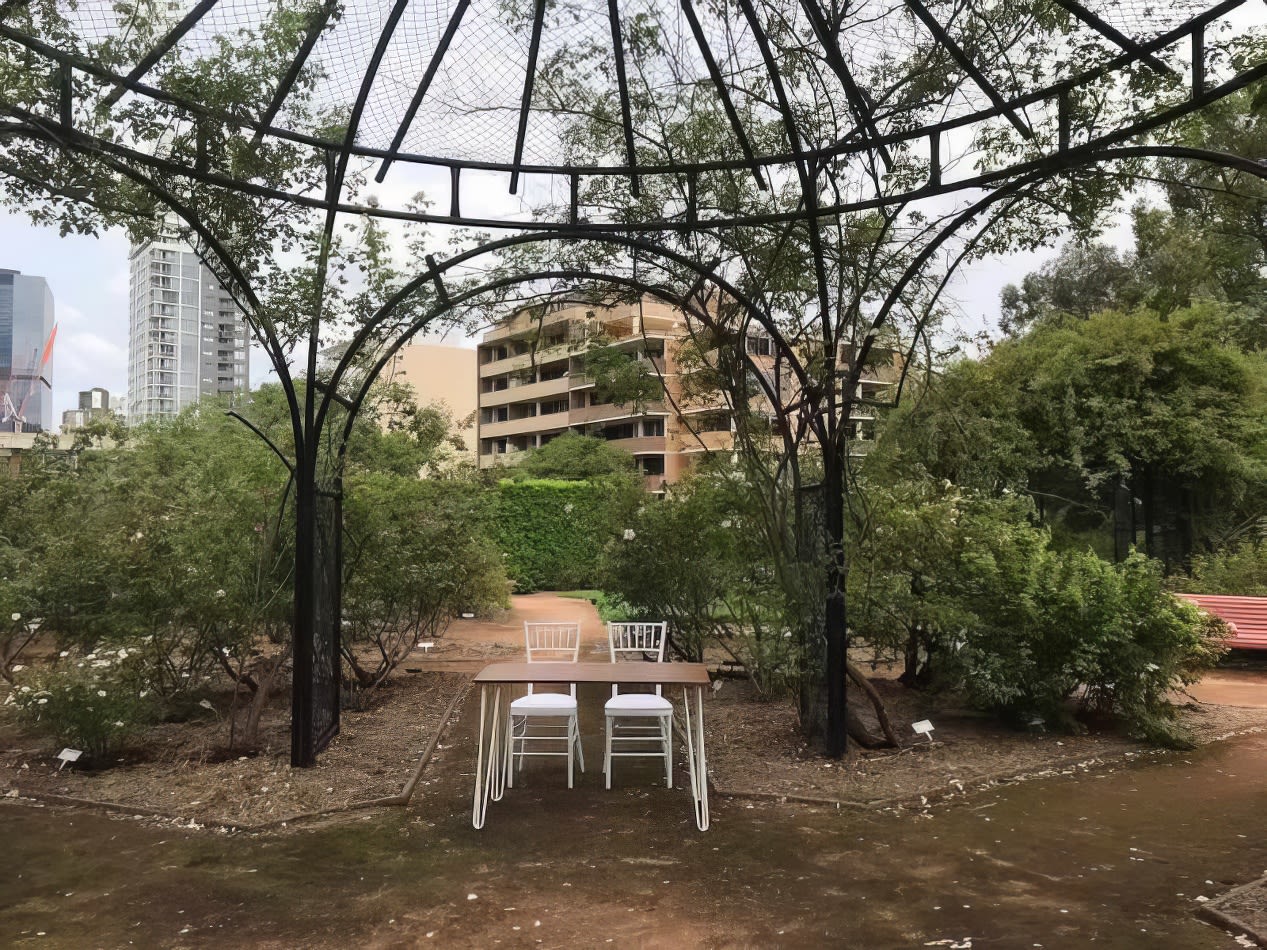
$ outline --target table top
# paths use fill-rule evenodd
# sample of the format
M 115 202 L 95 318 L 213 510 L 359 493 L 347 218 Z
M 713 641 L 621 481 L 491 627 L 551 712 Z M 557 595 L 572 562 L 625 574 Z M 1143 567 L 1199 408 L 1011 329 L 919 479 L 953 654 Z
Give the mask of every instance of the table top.
M 492 663 L 479 672 L 473 680 L 477 683 L 584 683 L 674 685 L 708 685 L 710 681 L 705 664 L 670 662 L 659 663 L 641 662 L 594 663 L 546 662 L 529 663 L 525 661 Z

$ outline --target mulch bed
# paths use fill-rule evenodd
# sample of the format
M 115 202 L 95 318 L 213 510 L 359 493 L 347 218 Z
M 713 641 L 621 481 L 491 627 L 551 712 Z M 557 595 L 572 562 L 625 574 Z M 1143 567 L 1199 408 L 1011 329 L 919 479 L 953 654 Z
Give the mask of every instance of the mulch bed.
M 988 783 L 1039 776 L 1057 770 L 1092 767 L 1100 762 L 1154 753 L 1158 750 L 1114 732 L 1092 732 L 1081 735 L 1024 732 L 1005 727 L 994 720 L 955 705 L 945 697 L 933 697 L 906 689 L 892 680 L 872 680 L 885 700 L 895 727 L 911 735 L 901 750 L 854 751 L 842 762 L 825 761 L 809 748 L 798 732 L 795 710 L 787 703 L 762 703 L 744 681 L 727 681 L 710 702 L 708 748 L 710 773 L 722 792 L 792 800 L 833 802 L 870 807 L 905 804 L 963 793 Z M 1191 704 L 1180 709 L 1181 720 L 1198 743 L 1267 727 L 1267 710 Z M 909 733 L 909 723 L 927 718 L 934 722 L 933 742 Z
M 70 768 L 59 771 L 55 751 L 16 727 L 11 709 L 4 710 L 0 730 L 0 785 L 21 794 L 57 796 L 111 803 L 145 813 L 155 811 L 203 826 L 249 827 L 281 821 L 299 814 L 342 808 L 368 800 L 397 795 L 412 774 L 453 699 L 466 688 L 469 678 L 457 672 L 400 673 L 381 688 L 367 709 L 343 711 L 340 732 L 312 769 L 290 769 L 286 698 L 277 699 L 264 729 L 265 747 L 257 755 L 225 756 L 220 751 L 228 728 L 215 718 L 156 726 L 145 735 L 143 747 L 131 751 L 113 768 L 93 770 Z
M 287 698 L 277 697 L 264 727 L 264 750 L 252 756 L 223 755 L 227 726 L 212 714 L 201 720 L 160 725 L 110 769 L 57 771 L 56 749 L 18 726 L 12 708 L 0 707 L 0 791 L 108 802 L 142 813 L 156 812 L 200 826 L 250 828 L 400 794 L 453 701 L 467 688 L 472 669 L 515 648 L 496 644 L 440 640 L 429 657 L 410 658 L 363 711 L 344 711 L 341 733 L 311 769 L 290 769 Z M 933 742 L 911 734 L 903 749 L 853 753 L 841 763 L 820 759 L 799 736 L 794 709 L 789 704 L 760 702 L 745 680 L 726 679 L 707 703 L 709 769 L 718 793 L 872 807 L 924 805 L 931 799 L 962 794 L 997 781 L 1049 775 L 1156 751 L 1110 731 L 1075 736 L 1013 731 L 985 717 L 904 688 L 892 680 L 876 679 L 897 728 L 908 732 L 911 721 L 932 719 Z M 1182 710 L 1183 720 L 1199 741 L 1267 727 L 1267 710 L 1191 704 Z

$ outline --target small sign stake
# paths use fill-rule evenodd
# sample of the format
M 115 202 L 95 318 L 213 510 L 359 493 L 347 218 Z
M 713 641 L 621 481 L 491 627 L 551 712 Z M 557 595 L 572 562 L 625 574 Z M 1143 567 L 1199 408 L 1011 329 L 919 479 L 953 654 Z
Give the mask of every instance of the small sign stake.
M 75 762 L 83 755 L 81 750 L 72 749 L 67 747 L 62 749 L 58 754 L 57 757 L 61 762 L 58 769 L 59 772 L 64 768 L 67 763 Z
M 924 735 L 931 744 L 931 733 L 935 728 L 929 719 L 916 722 L 912 723 L 912 728 L 915 733 Z

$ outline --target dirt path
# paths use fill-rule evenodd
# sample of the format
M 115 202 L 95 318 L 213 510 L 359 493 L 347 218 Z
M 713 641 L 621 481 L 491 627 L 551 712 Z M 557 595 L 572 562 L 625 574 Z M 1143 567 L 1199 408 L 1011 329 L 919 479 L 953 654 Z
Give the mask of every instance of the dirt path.
M 580 658 L 582 662 L 607 661 L 606 630 L 593 604 L 583 599 L 562 597 L 547 592 L 514 596 L 507 616 L 496 621 L 472 619 L 456 619 L 441 640 L 435 641 L 431 651 L 417 651 L 408 665 L 422 670 L 452 672 L 476 672 L 494 656 L 511 656 L 524 650 L 523 622 L 578 622 L 581 626 L 582 645 Z M 470 656 L 473 646 L 481 656 Z
M 530 766 L 521 782 L 492 808 L 482 832 L 470 826 L 472 703 L 468 703 L 412 806 L 272 834 L 228 837 L 88 813 L 0 802 L 0 840 L 7 842 L 0 878 L 0 946 L 81 947 L 406 948 L 852 948 L 867 950 L 928 946 L 1080 948 L 1094 946 L 1211 950 L 1237 947 L 1231 936 L 1196 919 L 1197 897 L 1210 897 L 1259 875 L 1263 858 L 1255 840 L 1267 778 L 1267 736 L 1087 775 L 1071 774 L 995 790 L 962 806 L 873 815 L 779 802 L 715 801 L 711 832 L 694 830 L 686 789 L 665 789 L 630 772 L 608 793 L 594 770 L 569 791 L 558 768 Z
M 1188 694 L 1199 702 L 1207 704 L 1259 709 L 1267 709 L 1267 669 L 1217 669 L 1206 674 L 1201 681 L 1187 689 Z

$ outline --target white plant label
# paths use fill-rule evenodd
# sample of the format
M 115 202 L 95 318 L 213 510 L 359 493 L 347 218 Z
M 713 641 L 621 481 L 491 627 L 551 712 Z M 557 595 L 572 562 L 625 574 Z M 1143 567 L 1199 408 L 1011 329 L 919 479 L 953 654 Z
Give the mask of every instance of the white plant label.
M 82 756 L 82 750 L 72 749 L 67 747 L 62 749 L 58 754 L 57 758 L 61 761 L 58 771 L 62 770 L 67 763 L 76 761 Z

